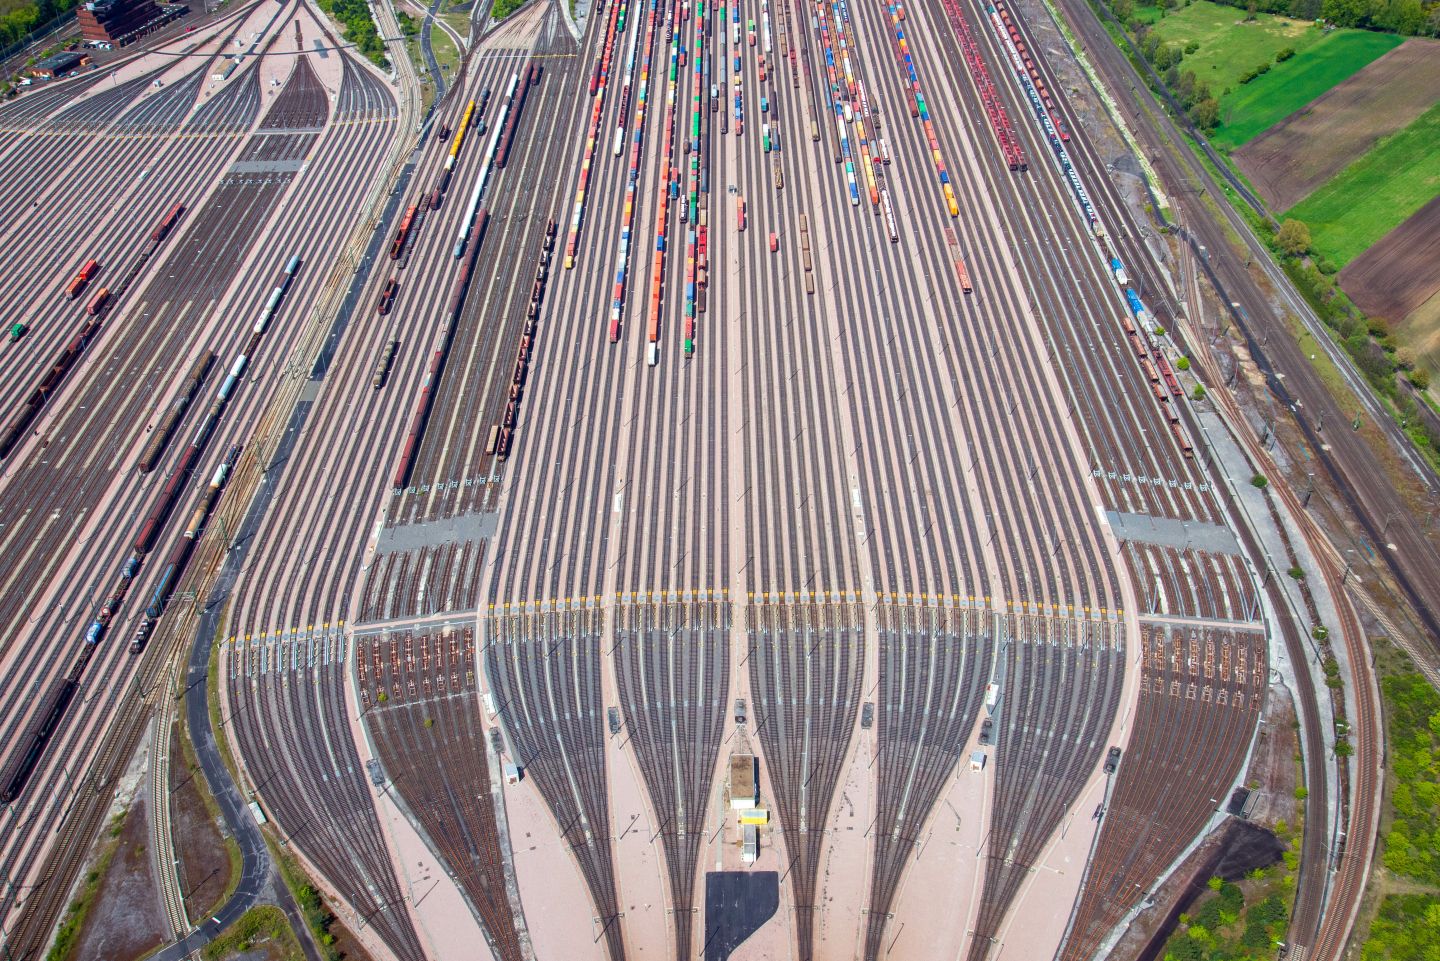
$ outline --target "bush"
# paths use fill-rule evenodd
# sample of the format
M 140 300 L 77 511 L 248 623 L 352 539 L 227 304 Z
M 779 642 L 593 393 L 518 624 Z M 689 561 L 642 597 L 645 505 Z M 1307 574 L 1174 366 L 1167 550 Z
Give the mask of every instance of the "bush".
M 1257 474 L 1252 477 L 1251 483 L 1255 488 L 1263 490 L 1268 486 L 1268 479 L 1263 475 Z
M 1268 61 L 1244 72 L 1239 78 L 1240 84 L 1248 84 L 1270 70 L 1271 65 Z
M 1186 44 L 1184 48 L 1184 53 L 1187 55 L 1194 54 L 1200 48 L 1200 44 L 1198 40 L 1192 40 Z
M 1192 392 L 1192 399 L 1197 401 L 1203 399 L 1205 392 L 1203 385 L 1196 383 Z
M 1417 390 L 1424 391 L 1428 390 L 1430 383 L 1430 374 L 1426 368 L 1416 367 L 1408 373 L 1407 378 L 1410 382 Z
M 1287 47 L 1277 52 L 1275 56 L 1275 60 L 1277 63 L 1284 62 L 1294 57 L 1296 52 L 1293 48 Z
M 1388 741 L 1387 761 L 1395 779 L 1392 801 L 1395 817 L 1385 838 L 1383 861 L 1388 870 L 1431 886 L 1440 883 L 1440 697 L 1421 674 L 1411 673 L 1382 679 L 1382 690 L 1385 698 Z
M 1191 364 L 1189 358 L 1183 356 L 1178 358 L 1175 365 L 1178 370 L 1183 371 L 1189 371 Z
M 1293 579 L 1298 580 L 1302 580 L 1306 577 L 1304 570 L 1298 566 L 1294 566 L 1289 569 L 1287 573 Z
M 1423 894 L 1387 895 L 1381 904 L 1378 916 L 1372 924 L 1361 957 L 1366 961 L 1423 961 L 1435 944 L 1440 943 L 1440 900 Z

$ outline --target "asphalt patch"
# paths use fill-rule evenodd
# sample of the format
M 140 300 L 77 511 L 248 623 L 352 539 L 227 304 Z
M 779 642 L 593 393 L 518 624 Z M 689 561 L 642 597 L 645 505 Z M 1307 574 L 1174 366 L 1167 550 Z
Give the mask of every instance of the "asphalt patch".
M 737 947 L 774 916 L 778 906 L 778 871 L 732 872 L 707 872 L 705 876 L 705 930 L 704 961 L 726 961 Z

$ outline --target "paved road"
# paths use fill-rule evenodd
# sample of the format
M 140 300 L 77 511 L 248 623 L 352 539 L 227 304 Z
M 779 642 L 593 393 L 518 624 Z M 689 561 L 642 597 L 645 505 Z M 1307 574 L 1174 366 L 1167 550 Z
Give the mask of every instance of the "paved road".
M 443 98 L 447 90 L 447 86 L 433 52 L 431 41 L 431 36 L 434 25 L 434 19 L 438 11 L 440 0 L 435 0 L 428 9 L 427 14 L 421 26 L 420 43 L 436 91 L 435 98 L 437 102 Z

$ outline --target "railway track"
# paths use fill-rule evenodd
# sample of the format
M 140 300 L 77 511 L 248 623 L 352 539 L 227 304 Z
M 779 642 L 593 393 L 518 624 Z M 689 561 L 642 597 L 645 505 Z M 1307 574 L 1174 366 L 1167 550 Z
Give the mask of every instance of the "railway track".
M 156 883 L 160 890 L 169 933 L 167 940 L 175 940 L 183 936 L 191 927 L 186 910 L 171 826 L 171 802 L 173 798 L 170 776 L 170 752 L 174 718 L 174 700 L 168 696 L 159 699 L 153 724 L 150 744 L 149 785 L 151 820 L 151 861 Z M 173 688 L 173 677 L 166 677 L 166 690 Z
M 506 870 L 490 786 L 495 780 L 488 765 L 484 731 L 476 709 L 476 652 L 474 627 L 432 634 L 404 632 L 368 638 L 357 645 L 355 664 L 363 719 L 392 788 L 406 807 L 408 816 L 458 880 L 461 890 L 499 961 L 521 961 L 525 956 L 506 886 Z
M 603 707 L 601 701 L 601 628 L 598 609 L 530 615 L 493 616 L 485 623 L 484 669 L 517 764 L 526 769 L 553 814 L 559 833 L 573 853 L 595 905 L 597 940 L 603 940 L 610 961 L 621 961 L 625 956 L 613 858 L 604 757 Z
M 11 934 L 10 945 L 27 943 L 30 937 L 45 938 L 62 909 L 69 882 L 74 876 L 103 816 L 105 802 L 98 796 L 123 768 L 138 743 L 146 718 L 131 716 L 139 701 L 132 687 L 127 687 L 117 703 L 120 720 L 100 737 L 101 749 L 92 770 L 91 787 L 78 811 L 60 824 L 55 841 L 56 856 L 48 863 L 46 880 L 42 882 L 44 898 L 32 897 L 25 915 Z M 145 674 L 139 674 L 141 684 L 154 680 Z M 152 650 L 161 647 L 152 642 Z
M 749 677 L 756 733 L 761 745 L 785 849 L 785 874 L 789 877 L 795 909 L 796 948 L 802 961 L 813 958 L 820 858 L 829 811 L 844 760 L 848 757 L 861 705 L 865 647 L 862 630 L 863 614 L 857 603 L 813 608 L 788 604 L 765 604 L 750 607 L 749 646 Z
M 992 678 L 993 659 L 1014 643 L 1002 636 L 991 639 L 996 618 L 966 611 L 947 624 L 940 610 L 915 612 L 889 607 L 882 609 L 879 635 L 878 714 L 878 814 L 871 828 L 875 845 L 869 893 L 863 957 L 870 961 L 883 957 L 882 939 L 903 872 L 946 780 L 952 775 L 969 748 L 970 734 L 977 722 L 986 683 Z
M 730 628 L 727 603 L 696 605 L 701 610 L 686 610 L 692 605 L 668 605 L 660 612 L 618 608 L 613 657 L 624 721 L 658 818 L 672 903 L 676 958 L 693 955 L 692 919 L 696 911 L 694 891 L 700 845 L 705 833 L 705 818 L 727 713 L 727 680 L 730 675 Z

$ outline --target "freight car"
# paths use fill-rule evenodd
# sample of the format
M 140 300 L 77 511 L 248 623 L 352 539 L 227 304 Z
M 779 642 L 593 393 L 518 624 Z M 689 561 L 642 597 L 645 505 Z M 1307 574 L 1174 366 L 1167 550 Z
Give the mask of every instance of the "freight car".
M 398 279 L 392 277 L 386 283 L 380 295 L 377 305 L 377 311 L 381 316 L 386 315 L 390 312 L 393 301 L 398 289 Z
M 398 341 L 390 340 L 384 349 L 376 366 L 372 380 L 372 388 L 381 389 L 385 384 L 398 347 Z
M 404 215 L 391 245 L 389 255 L 391 260 L 398 260 L 403 252 L 417 212 L 417 205 L 411 205 Z

